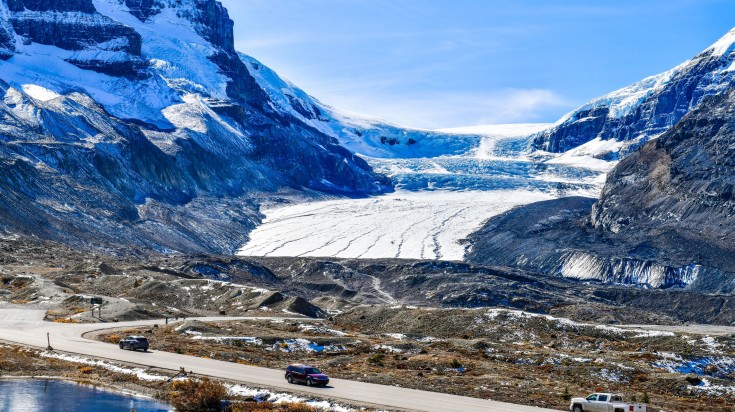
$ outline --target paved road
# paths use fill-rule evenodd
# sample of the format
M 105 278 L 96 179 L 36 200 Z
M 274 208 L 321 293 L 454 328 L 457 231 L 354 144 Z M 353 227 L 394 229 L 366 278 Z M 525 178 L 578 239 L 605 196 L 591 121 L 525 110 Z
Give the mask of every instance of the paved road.
M 618 327 L 656 331 L 663 331 L 689 334 L 702 335 L 716 336 L 735 335 L 735 326 L 710 325 L 692 324 L 687 325 L 621 325 Z
M 285 391 L 295 391 L 308 393 L 321 397 L 394 409 L 417 411 L 463 412 L 476 411 L 519 412 L 543 412 L 552 410 L 438 393 L 337 379 L 333 379 L 328 388 L 313 388 L 290 385 L 286 382 L 281 371 L 171 353 L 152 350 L 147 353 L 120 350 L 117 346 L 82 338 L 84 333 L 111 326 L 117 327 L 149 326 L 163 321 L 122 322 L 113 324 L 57 324 L 43 321 L 44 311 L 27 309 L 3 304 L 0 308 L 0 339 L 7 341 L 43 348 L 47 346 L 47 332 L 55 350 L 178 371 L 182 367 L 195 373 L 240 382 L 257 387 L 267 387 Z M 205 321 L 248 319 L 239 318 L 198 318 Z M 487 385 L 493 382 L 481 382 Z

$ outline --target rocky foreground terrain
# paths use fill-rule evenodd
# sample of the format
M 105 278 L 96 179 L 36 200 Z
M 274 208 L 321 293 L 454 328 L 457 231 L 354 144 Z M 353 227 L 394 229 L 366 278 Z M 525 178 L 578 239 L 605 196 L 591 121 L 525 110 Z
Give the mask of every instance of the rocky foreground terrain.
M 147 335 L 154 349 L 280 369 L 291 363 L 305 362 L 317 366 L 333 377 L 476 397 L 563 410 L 567 408 L 570 395 L 581 396 L 592 391 L 618 391 L 648 403 L 650 411 L 730 411 L 735 405 L 735 387 L 731 384 L 735 369 L 735 335 L 713 336 L 586 324 L 562 318 L 504 309 L 442 309 L 384 305 L 358 307 L 324 321 L 290 320 L 261 320 L 208 323 L 189 321 L 164 327 L 131 329 L 96 335 L 98 339 L 114 344 L 125 334 Z
M 158 328 L 118 331 L 98 338 L 112 342 L 129 333 L 148 335 L 156 349 L 279 368 L 296 361 L 315 363 L 334 376 L 536 405 L 563 408 L 568 395 L 598 390 L 621 391 L 649 401 L 658 410 L 732 410 L 735 390 L 732 386 L 735 346 L 729 333 L 711 334 L 705 331 L 628 328 L 621 324 L 670 324 L 687 329 L 686 322 L 732 323 L 729 297 L 678 290 L 647 290 L 546 277 L 511 269 L 446 262 L 384 260 L 369 261 L 284 258 L 242 259 L 204 255 L 115 255 L 74 250 L 55 243 L 17 238 L 0 241 L 0 297 L 7 302 L 45 308 L 49 322 L 101 322 L 113 327 L 116 320 L 222 314 L 299 318 L 304 320 L 204 323 L 188 321 Z M 91 314 L 90 297 L 103 298 L 102 313 Z

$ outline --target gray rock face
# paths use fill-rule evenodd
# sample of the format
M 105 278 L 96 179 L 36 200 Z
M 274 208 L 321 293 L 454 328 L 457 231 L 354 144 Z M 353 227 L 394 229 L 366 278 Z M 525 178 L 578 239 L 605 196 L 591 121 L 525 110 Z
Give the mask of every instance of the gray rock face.
M 129 9 L 131 13 L 141 21 L 145 21 L 152 16 L 157 15 L 160 11 L 160 3 L 156 0 L 125 0 L 125 4 Z
M 116 76 L 126 76 L 131 77 L 142 76 L 145 63 L 140 59 L 142 39 L 140 35 L 133 29 L 99 14 L 90 0 L 6 0 L 9 12 L 8 20 L 16 34 L 26 42 L 55 46 L 65 50 L 80 52 L 78 57 L 69 57 L 68 61 L 82 68 Z M 4 44 L 3 39 L 6 35 L 0 34 L 0 45 Z
M 664 252 L 677 246 L 682 239 L 660 236 L 652 241 L 644 236 L 622 238 L 594 229 L 589 221 L 590 211 L 596 199 L 573 197 L 523 206 L 491 219 L 478 231 L 469 237 L 470 246 L 466 258 L 473 263 L 506 265 L 536 272 L 580 280 L 639 286 L 649 288 L 709 288 L 702 286 L 702 279 L 715 277 L 722 278 L 723 274 L 695 263 L 687 255 L 677 256 Z
M 6 60 L 14 54 L 16 47 L 15 42 L 16 42 L 14 30 L 10 22 L 0 18 L 0 59 Z M 0 2 L 0 15 L 7 15 L 9 12 L 7 4 Z
M 472 245 L 466 258 L 473 263 L 514 265 L 528 269 L 568 277 L 661 288 L 680 287 L 712 293 L 733 293 L 735 289 L 735 202 L 733 195 L 735 184 L 735 89 L 724 95 L 709 98 L 666 133 L 625 158 L 609 175 L 599 201 L 566 199 L 523 207 L 491 220 L 470 238 Z
M 735 211 L 735 93 L 731 91 L 726 95 L 711 99 L 684 119 L 674 128 L 656 141 L 648 144 L 622 161 L 609 175 L 601 197 L 593 211 L 592 222 L 598 228 L 620 234 L 630 228 L 653 222 L 659 225 L 672 224 L 679 230 L 689 231 L 693 237 L 705 236 L 712 241 L 726 240 L 722 243 L 727 245 L 735 234 L 735 228 L 730 220 Z
M 14 54 L 15 50 L 15 40 L 14 33 L 9 25 L 0 24 L 0 59 L 5 60 L 9 58 Z
M 50 11 L 65 12 L 76 11 L 84 13 L 92 13 L 96 12 L 91 0 L 6 0 L 7 3 L 10 10 L 16 12 L 21 12 L 25 10 L 38 11 Z
M 668 72 L 644 80 L 637 84 L 594 100 L 571 114 L 560 124 L 535 136 L 533 144 L 534 148 L 557 153 L 567 151 L 596 138 L 629 142 L 629 146 L 622 151 L 626 154 L 650 139 L 659 135 L 673 126 L 684 116 L 697 107 L 705 96 L 723 93 L 728 89 L 733 80 L 733 73 L 729 68 L 735 57 L 730 47 L 724 50 L 717 44 L 696 56 L 690 61 Z M 721 42 L 729 40 L 727 35 Z
M 643 232 L 651 236 L 661 232 L 682 237 L 684 250 L 689 252 L 693 261 L 731 273 L 735 259 L 735 220 L 735 200 L 733 196 L 735 187 L 735 90 L 725 95 L 710 99 L 697 110 L 686 117 L 673 129 L 624 160 L 610 173 L 601 197 L 592 211 L 592 223 L 597 229 L 624 237 Z

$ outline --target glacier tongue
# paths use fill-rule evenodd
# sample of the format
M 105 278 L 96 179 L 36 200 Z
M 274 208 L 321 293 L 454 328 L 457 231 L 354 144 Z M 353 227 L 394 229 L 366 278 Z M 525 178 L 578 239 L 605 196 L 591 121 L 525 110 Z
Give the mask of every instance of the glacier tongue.
M 400 192 L 371 199 L 332 200 L 266 209 L 264 222 L 252 232 L 250 241 L 241 248 L 237 255 L 246 256 L 305 256 L 355 258 L 397 258 L 463 260 L 464 246 L 460 241 L 481 225 L 484 220 L 520 204 L 550 199 L 551 195 L 539 192 L 509 190 L 490 192 L 467 191 L 463 192 Z

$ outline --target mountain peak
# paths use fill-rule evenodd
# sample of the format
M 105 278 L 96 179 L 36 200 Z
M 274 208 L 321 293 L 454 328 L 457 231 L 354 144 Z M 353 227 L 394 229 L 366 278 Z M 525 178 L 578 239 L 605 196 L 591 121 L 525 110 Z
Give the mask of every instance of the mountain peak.
M 675 125 L 680 119 L 699 105 L 705 96 L 719 94 L 729 89 L 735 75 L 733 68 L 735 57 L 731 52 L 735 49 L 735 28 L 693 58 L 663 73 L 649 77 L 635 84 L 592 100 L 564 117 L 552 128 L 535 136 L 534 148 L 551 152 L 566 152 L 593 140 L 616 140 L 622 143 L 618 146 L 623 155 L 635 149 L 647 141 L 657 137 Z M 619 152 L 611 152 L 604 155 L 608 160 L 620 159 Z
M 728 54 L 732 52 L 735 47 L 735 27 L 729 31 L 715 43 L 707 49 L 707 51 L 712 50 L 713 55 L 718 56 L 723 56 Z

